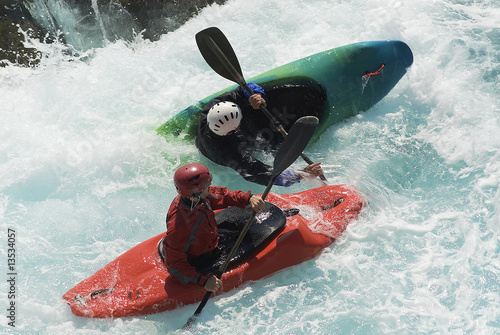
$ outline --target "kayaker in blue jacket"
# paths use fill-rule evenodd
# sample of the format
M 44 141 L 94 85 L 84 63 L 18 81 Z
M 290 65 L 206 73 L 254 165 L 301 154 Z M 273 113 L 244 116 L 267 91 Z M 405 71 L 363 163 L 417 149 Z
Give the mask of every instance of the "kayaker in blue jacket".
M 282 136 L 274 130 L 273 126 L 264 114 L 259 109 L 260 105 L 268 106 L 267 95 L 261 87 L 253 83 L 248 83 L 249 88 L 255 93 L 251 96 L 240 87 L 216 97 L 207 104 L 201 113 L 196 140 L 196 145 L 202 154 L 217 164 L 227 166 L 235 170 L 246 180 L 266 186 L 272 177 L 272 167 L 255 157 L 256 152 L 272 153 L 282 141 Z M 307 177 L 315 178 L 324 173 L 320 162 L 316 162 L 301 170 L 291 167 L 285 170 L 276 180 L 275 185 L 284 186 L 290 186 Z M 278 113 L 284 124 L 293 124 L 300 116 L 318 114 L 322 111 L 323 105 L 313 108 L 303 108 L 299 113 L 291 108 L 292 112 L 287 114 L 287 107 L 280 106 L 281 110 L 275 106 L 271 107 L 273 111 Z M 295 97 L 300 99 L 304 87 L 287 87 L 288 90 L 296 90 Z M 290 101 L 290 91 L 287 97 Z

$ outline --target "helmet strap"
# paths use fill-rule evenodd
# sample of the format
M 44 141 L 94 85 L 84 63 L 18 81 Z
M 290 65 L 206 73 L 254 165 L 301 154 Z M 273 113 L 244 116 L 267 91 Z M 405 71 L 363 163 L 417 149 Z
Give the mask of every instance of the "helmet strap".
M 191 202 L 191 206 L 190 210 L 193 211 L 193 210 L 199 203 L 201 199 L 202 198 L 198 196 L 194 196 L 194 195 L 190 198 Z M 196 202 L 194 201 L 195 199 L 196 197 Z

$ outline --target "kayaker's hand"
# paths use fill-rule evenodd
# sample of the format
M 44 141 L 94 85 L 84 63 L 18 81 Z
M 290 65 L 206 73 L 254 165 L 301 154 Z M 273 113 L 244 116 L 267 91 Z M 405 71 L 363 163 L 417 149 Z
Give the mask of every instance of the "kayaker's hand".
M 254 212 L 259 213 L 263 208 L 265 204 L 264 200 L 260 197 L 256 196 L 252 196 L 249 200 L 249 203 L 251 207 Z
M 254 94 L 250 96 L 249 101 L 249 102 L 254 109 L 259 109 L 261 105 L 266 106 L 267 106 L 265 99 L 259 94 Z
M 306 167 L 303 171 L 312 176 L 313 177 L 318 177 L 323 174 L 324 174 L 322 169 L 321 166 L 321 162 L 315 162 L 317 163 L 313 163 Z M 301 176 L 302 178 L 302 175 Z
M 204 288 L 208 291 L 212 292 L 216 292 L 220 287 L 222 285 L 222 281 L 215 276 L 214 275 L 210 277 L 209 277 L 206 283 L 205 284 Z

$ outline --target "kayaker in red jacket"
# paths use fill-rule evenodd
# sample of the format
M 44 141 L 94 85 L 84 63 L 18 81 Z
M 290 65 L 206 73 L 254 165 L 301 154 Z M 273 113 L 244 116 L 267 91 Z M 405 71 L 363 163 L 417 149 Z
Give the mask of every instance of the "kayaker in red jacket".
M 221 186 L 211 186 L 212 176 L 207 167 L 198 163 L 192 163 L 180 167 L 174 174 L 174 183 L 179 194 L 172 202 L 168 211 L 166 220 L 167 224 L 167 231 L 163 243 L 165 254 L 165 263 L 171 275 L 184 283 L 196 283 L 202 286 L 208 291 L 215 292 L 220 286 L 222 282 L 214 275 L 208 277 L 201 274 L 190 264 L 189 260 L 208 254 L 215 250 L 218 244 L 218 231 L 213 210 L 236 206 L 243 208 L 249 205 L 255 212 L 260 212 L 264 206 L 262 198 L 255 196 L 249 192 L 237 191 L 231 191 Z

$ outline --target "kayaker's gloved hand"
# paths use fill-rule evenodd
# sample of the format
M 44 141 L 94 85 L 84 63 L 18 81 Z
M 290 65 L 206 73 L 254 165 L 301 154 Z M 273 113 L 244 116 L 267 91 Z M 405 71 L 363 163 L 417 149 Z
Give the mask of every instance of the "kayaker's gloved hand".
M 265 108 L 267 105 L 265 100 L 262 96 L 262 95 L 257 93 L 250 96 L 249 101 L 250 105 L 255 109 L 259 109 L 262 104 Z
M 204 286 L 204 288 L 208 291 L 212 292 L 216 292 L 220 287 L 222 285 L 222 281 L 216 277 L 217 276 L 211 275 L 207 280 Z
M 301 176 L 301 180 L 303 178 L 311 178 L 318 177 L 323 174 L 324 174 L 321 166 L 321 162 L 317 162 L 311 164 L 302 170 Z
M 250 95 L 246 90 L 243 90 L 243 94 L 248 100 L 253 109 L 259 109 L 262 104 L 265 108 L 267 105 L 267 97 L 263 89 L 263 88 L 256 84 L 251 82 L 250 81 L 247 85 L 254 94 Z
M 251 207 L 254 212 L 259 213 L 263 208 L 265 204 L 264 200 L 261 197 L 255 196 L 254 195 L 250 197 L 249 202 L 249 203 Z

